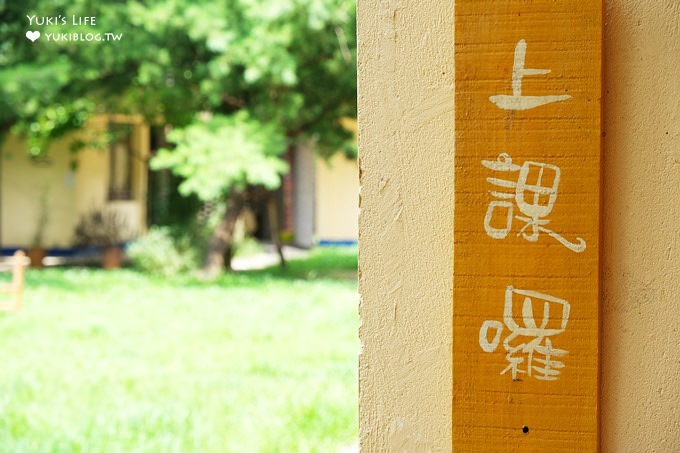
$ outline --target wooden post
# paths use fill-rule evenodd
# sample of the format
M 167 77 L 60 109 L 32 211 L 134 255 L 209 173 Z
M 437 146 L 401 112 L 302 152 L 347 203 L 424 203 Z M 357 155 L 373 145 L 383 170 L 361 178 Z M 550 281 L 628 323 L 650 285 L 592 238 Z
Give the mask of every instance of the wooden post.
M 18 311 L 21 306 L 24 283 L 24 273 L 27 262 L 26 254 L 20 250 L 13 255 L 12 266 L 12 282 L 7 285 L 0 286 L 0 293 L 11 293 L 11 302 L 0 304 L 0 311 Z
M 457 452 L 598 451 L 599 304 L 602 4 L 601 0 L 457 0 L 455 6 L 455 169 L 453 340 L 453 448 Z

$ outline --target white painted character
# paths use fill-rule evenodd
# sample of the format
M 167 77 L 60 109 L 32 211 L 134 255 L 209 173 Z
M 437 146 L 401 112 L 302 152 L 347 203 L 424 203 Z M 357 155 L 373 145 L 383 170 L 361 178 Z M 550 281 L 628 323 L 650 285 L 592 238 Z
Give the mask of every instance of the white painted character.
M 566 350 L 554 348 L 551 338 L 565 331 L 569 319 L 570 305 L 566 300 L 533 291 L 515 289 L 513 286 L 508 286 L 505 293 L 504 324 L 511 332 L 503 342 L 507 360 L 509 364 L 500 374 L 502 375 L 510 371 L 513 380 L 518 380 L 518 375 L 525 374 L 536 379 L 549 381 L 557 380 L 564 363 L 557 359 L 569 354 Z M 486 353 L 494 352 L 499 346 L 504 327 L 500 321 L 488 320 L 483 323 L 479 333 L 479 344 Z M 494 332 L 493 339 L 489 340 L 489 330 Z
M 515 50 L 512 77 L 512 95 L 498 95 L 490 96 L 490 101 L 501 109 L 508 110 L 527 110 L 551 103 L 563 101 L 570 99 L 571 95 L 558 95 L 528 96 L 522 95 L 522 85 L 524 76 L 543 75 L 552 72 L 548 69 L 528 69 L 524 68 L 527 48 L 526 40 L 522 39 L 517 44 Z
M 539 233 L 544 232 L 558 241 L 570 250 L 579 253 L 584 251 L 587 243 L 582 238 L 577 237 L 575 242 L 570 242 L 562 236 L 545 227 L 551 222 L 546 217 L 552 212 L 557 198 L 561 172 L 559 167 L 550 164 L 528 161 L 524 162 L 522 166 L 514 164 L 511 157 L 505 153 L 501 153 L 495 161 L 482 160 L 482 165 L 493 171 L 516 174 L 516 180 L 510 180 L 491 177 L 487 178 L 488 182 L 500 188 L 488 192 L 498 200 L 492 201 L 488 206 L 484 221 L 485 230 L 490 237 L 496 239 L 505 239 L 512 229 L 513 220 L 516 219 L 526 223 L 516 235 L 520 235 L 530 242 L 537 242 L 539 238 Z M 520 215 L 515 215 L 515 206 L 518 208 Z M 500 225 L 496 221 L 500 217 Z

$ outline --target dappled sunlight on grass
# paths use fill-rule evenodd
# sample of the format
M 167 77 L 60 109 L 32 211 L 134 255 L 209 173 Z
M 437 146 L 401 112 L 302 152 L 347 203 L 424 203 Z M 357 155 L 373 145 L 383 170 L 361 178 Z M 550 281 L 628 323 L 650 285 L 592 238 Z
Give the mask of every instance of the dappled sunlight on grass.
M 306 259 L 296 259 L 288 261 L 285 269 L 278 265 L 260 270 L 246 271 L 236 275 L 246 275 L 252 277 L 314 280 L 323 279 L 356 280 L 357 266 L 357 247 L 342 248 L 315 249 Z M 225 275 L 227 279 L 234 276 Z
M 357 432 L 356 366 L 358 349 L 356 281 L 329 277 L 335 270 L 357 266 L 354 253 L 326 251 L 292 263 L 286 271 L 279 268 L 225 275 L 213 283 L 200 282 L 190 276 L 177 279 L 150 278 L 129 269 L 110 272 L 88 269 L 52 269 L 28 272 L 23 310 L 16 314 L 0 314 L 0 336 L 3 340 L 3 364 L 0 376 L 0 451 L 333 451 L 356 440 Z

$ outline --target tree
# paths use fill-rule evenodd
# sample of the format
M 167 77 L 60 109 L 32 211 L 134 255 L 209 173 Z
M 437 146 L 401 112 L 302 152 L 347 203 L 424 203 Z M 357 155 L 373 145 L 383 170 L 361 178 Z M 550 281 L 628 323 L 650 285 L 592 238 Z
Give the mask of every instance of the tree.
M 225 217 L 215 232 L 204 270 L 213 276 L 223 266 L 220 257 L 230 245 L 232 219 L 239 213 L 243 198 L 255 187 L 276 188 L 280 183 L 279 175 L 286 171 L 280 158 L 283 151 L 310 139 L 318 152 L 326 156 L 338 151 L 352 152 L 353 138 L 339 120 L 356 115 L 356 77 L 354 0 L 201 0 L 95 1 L 33 0 L 14 2 L 0 0 L 0 12 L 4 18 L 0 27 L 0 130 L 13 130 L 27 135 L 31 155 L 46 153 L 51 140 L 83 125 L 89 116 L 97 112 L 141 113 L 152 122 L 163 121 L 176 131 L 168 137 L 174 148 L 163 151 L 152 164 L 156 168 L 168 168 L 185 179 L 181 190 L 186 194 L 195 194 L 204 199 L 220 199 L 226 204 Z M 39 27 L 41 32 L 115 33 L 123 35 L 120 42 L 59 41 L 30 43 L 24 36 L 28 22 L 27 15 L 51 16 L 96 16 L 96 26 L 70 27 L 56 24 Z
M 260 186 L 270 189 L 278 187 L 281 175 L 287 171 L 287 166 L 280 156 L 286 148 L 285 136 L 275 124 L 263 123 L 252 118 L 245 109 L 231 115 L 216 115 L 212 118 L 199 120 L 182 129 L 175 129 L 167 139 L 176 146 L 173 150 L 162 149 L 151 164 L 156 168 L 170 168 L 184 179 L 179 188 L 181 193 L 188 195 L 195 194 L 202 200 L 226 200 L 227 204 L 223 218 L 213 234 L 204 262 L 204 274 L 208 277 L 215 275 L 225 264 L 225 251 L 230 250 L 233 229 L 246 200 L 248 188 Z

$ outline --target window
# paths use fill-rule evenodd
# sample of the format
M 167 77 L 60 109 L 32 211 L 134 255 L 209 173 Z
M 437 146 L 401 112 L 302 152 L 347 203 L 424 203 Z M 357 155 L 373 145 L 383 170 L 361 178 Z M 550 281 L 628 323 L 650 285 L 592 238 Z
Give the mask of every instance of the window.
M 109 200 L 130 200 L 132 197 L 131 183 L 132 163 L 131 157 L 132 149 L 132 126 L 128 124 L 109 123 L 109 130 L 110 139 L 109 146 L 109 183 L 108 196 Z

